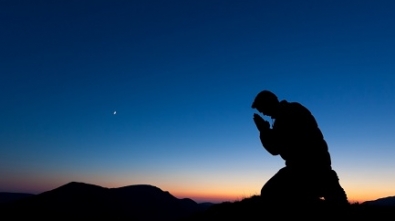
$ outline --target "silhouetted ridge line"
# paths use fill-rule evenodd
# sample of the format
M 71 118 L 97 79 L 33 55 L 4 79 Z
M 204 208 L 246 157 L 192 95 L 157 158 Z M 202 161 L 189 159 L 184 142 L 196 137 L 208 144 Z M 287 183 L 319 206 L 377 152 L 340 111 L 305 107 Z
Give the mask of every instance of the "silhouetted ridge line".
M 382 206 L 386 206 L 395 207 L 395 196 L 387 196 L 389 197 L 385 197 L 377 199 L 376 200 L 366 201 L 363 203 L 361 204 L 367 205 Z
M 64 214 L 64 218 L 73 219 L 87 218 L 92 219 L 143 220 L 172 220 L 189 215 L 196 212 L 201 211 L 205 208 L 190 199 L 179 199 L 155 186 L 143 184 L 141 185 L 133 185 L 116 188 L 106 188 L 96 185 L 78 182 L 71 182 L 57 188 L 12 204 L 8 204 L 5 210 L 6 214 L 12 215 L 16 219 L 20 219 L 25 218 L 23 214 L 29 214 L 29 219 L 53 219 L 53 214 Z

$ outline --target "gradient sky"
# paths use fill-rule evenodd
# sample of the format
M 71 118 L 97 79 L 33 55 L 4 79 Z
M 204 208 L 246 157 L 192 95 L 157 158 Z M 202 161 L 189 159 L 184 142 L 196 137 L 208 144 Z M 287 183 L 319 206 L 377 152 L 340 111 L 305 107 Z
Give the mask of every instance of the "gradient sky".
M 179 197 L 190 197 L 198 202 L 209 201 L 237 200 L 259 193 L 262 185 L 284 165 L 282 158 L 272 156 L 262 148 L 252 117 L 251 103 L 258 92 L 265 89 L 271 90 L 281 99 L 300 102 L 313 113 L 328 143 L 334 168 L 351 201 L 365 201 L 395 194 L 395 116 L 395 1 L 343 1 L 316 0 L 298 1 L 258 0 L 254 1 L 210 0 L 189 1 L 175 0 L 152 1 L 148 0 L 134 1 L 73 1 L 69 0 L 47 1 L 1 0 L 0 8 L 0 191 L 40 193 L 72 181 L 91 183 L 106 187 L 118 187 L 136 184 L 152 184 Z

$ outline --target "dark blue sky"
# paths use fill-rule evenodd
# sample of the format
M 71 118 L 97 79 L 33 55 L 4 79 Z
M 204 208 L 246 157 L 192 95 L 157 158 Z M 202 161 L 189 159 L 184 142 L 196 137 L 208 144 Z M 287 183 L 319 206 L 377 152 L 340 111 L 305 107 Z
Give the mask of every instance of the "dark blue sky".
M 196 199 L 232 199 L 258 193 L 261 187 L 283 164 L 282 158 L 271 156 L 262 149 L 252 117 L 251 103 L 256 94 L 263 89 L 272 90 L 281 99 L 299 102 L 309 108 L 317 120 L 329 145 L 334 167 L 351 199 L 365 200 L 393 194 L 395 179 L 390 168 L 394 168 L 395 82 L 395 4 L 391 1 L 142 1 L 12 1 L 0 1 L 0 122 L 0 191 L 42 192 L 74 180 L 112 187 L 141 183 L 150 183 L 179 196 L 187 196 Z

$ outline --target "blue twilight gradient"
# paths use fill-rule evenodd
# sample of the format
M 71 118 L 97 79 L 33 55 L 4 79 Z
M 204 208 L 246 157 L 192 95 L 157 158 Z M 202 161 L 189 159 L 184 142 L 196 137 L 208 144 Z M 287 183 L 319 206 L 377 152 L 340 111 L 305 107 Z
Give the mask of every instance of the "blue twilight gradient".
M 329 145 L 334 167 L 351 199 L 365 200 L 394 194 L 395 92 L 395 1 L 217 1 L 213 0 L 185 1 L 8 1 L 0 1 L 0 178 L 0 191 L 30 192 L 39 193 L 74 180 L 112 187 L 143 183 L 150 183 L 181 197 L 219 195 L 232 199 L 258 193 L 264 182 L 284 165 L 280 157 L 272 157 L 262 148 L 252 118 L 251 102 L 259 91 L 265 89 L 272 90 L 281 99 L 299 102 L 309 108 L 317 120 Z

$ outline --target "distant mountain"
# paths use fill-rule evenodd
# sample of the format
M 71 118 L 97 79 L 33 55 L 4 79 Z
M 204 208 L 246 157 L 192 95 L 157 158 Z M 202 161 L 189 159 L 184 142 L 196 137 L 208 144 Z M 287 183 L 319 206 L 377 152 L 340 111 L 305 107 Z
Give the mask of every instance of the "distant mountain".
M 0 192 L 0 204 L 3 203 L 7 203 L 22 199 L 27 197 L 34 196 L 34 194 L 22 193 L 14 193 L 4 192 Z
M 27 213 L 29 218 L 48 219 L 64 218 L 75 219 L 79 219 L 84 218 L 88 219 L 131 220 L 173 220 L 187 216 L 205 209 L 205 206 L 201 206 L 191 199 L 179 199 L 155 186 L 147 185 L 134 185 L 117 188 L 105 188 L 96 185 L 74 182 L 72 182 L 54 189 L 35 196 L 25 198 L 6 205 L 4 212 L 15 219 L 26 218 Z
M 365 205 L 382 206 L 394 206 L 395 208 L 395 196 L 391 196 L 387 197 L 381 198 L 375 200 L 369 201 L 367 201 L 363 203 L 361 203 Z

